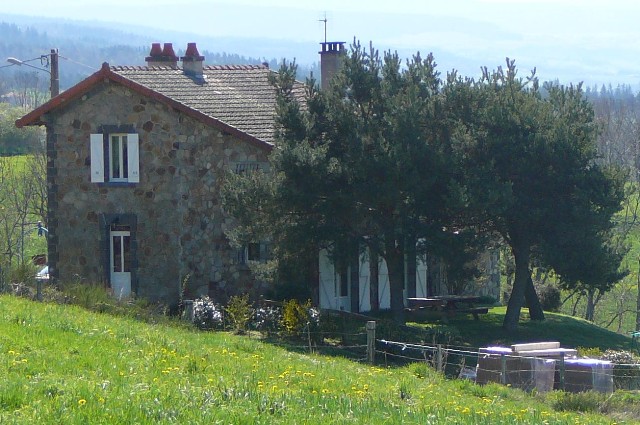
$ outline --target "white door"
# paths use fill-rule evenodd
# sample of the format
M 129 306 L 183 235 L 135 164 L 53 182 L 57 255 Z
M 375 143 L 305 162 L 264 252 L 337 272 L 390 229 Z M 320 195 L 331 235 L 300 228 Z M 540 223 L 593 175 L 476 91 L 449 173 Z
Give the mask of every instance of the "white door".
M 130 238 L 130 231 L 127 226 L 112 226 L 110 233 L 110 253 L 111 287 L 116 298 L 120 299 L 129 297 L 131 294 L 131 285 Z

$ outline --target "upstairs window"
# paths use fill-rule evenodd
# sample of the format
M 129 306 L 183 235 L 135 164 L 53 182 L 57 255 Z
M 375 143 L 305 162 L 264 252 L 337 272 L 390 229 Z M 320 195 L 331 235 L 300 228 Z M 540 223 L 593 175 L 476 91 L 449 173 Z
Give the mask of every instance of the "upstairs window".
M 91 161 L 91 182 L 98 183 L 106 182 L 121 183 L 139 183 L 139 141 L 138 134 L 134 133 L 119 133 L 107 133 L 91 134 L 90 139 Z
M 235 171 L 236 174 L 243 174 L 251 172 L 258 171 L 260 168 L 260 164 L 257 162 L 240 162 L 236 164 Z
M 240 264 L 246 265 L 250 262 L 259 262 L 263 263 L 270 259 L 270 248 L 269 243 L 265 242 L 259 243 L 250 243 L 244 246 L 237 250 L 236 259 L 237 263 Z
M 128 163 L 127 134 L 115 134 L 109 136 L 109 150 L 110 154 L 109 161 L 109 181 L 128 181 Z

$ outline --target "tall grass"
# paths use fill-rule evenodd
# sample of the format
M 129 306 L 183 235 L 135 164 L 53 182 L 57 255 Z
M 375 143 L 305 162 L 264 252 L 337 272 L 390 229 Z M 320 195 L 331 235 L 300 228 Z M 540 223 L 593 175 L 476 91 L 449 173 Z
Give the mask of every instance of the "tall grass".
M 404 424 L 452 423 L 463 424 L 586 424 L 611 423 L 611 419 L 597 414 L 557 411 L 543 399 L 496 385 L 480 387 L 466 381 L 447 381 L 422 363 L 395 370 L 358 364 L 344 359 L 295 354 L 254 339 L 218 332 L 199 333 L 181 324 L 158 325 L 142 323 L 133 319 L 89 312 L 79 307 L 36 303 L 9 296 L 0 296 L 0 395 L 0 423 L 41 424 L 135 423 L 139 424 L 182 423 L 325 424 L 329 423 Z

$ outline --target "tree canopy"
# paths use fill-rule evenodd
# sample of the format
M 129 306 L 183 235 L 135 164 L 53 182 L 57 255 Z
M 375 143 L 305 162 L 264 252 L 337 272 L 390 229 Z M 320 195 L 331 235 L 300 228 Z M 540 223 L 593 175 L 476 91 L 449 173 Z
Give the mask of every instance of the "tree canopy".
M 17 155 L 32 153 L 42 147 L 42 143 L 41 139 L 43 136 L 41 129 L 37 128 L 18 128 L 14 125 L 16 120 L 24 115 L 24 109 L 15 107 L 5 103 L 0 103 L 0 156 Z
M 608 287 L 622 276 L 618 271 L 623 252 L 612 248 L 610 241 L 613 215 L 620 210 L 624 192 L 624 176 L 599 164 L 596 147 L 597 128 L 591 106 L 585 99 L 580 86 L 545 85 L 541 90 L 534 75 L 525 79 L 519 78 L 513 61 L 507 61 L 507 66 L 492 72 L 485 70 L 472 98 L 474 106 L 473 136 L 469 138 L 462 155 L 467 184 L 484 227 L 500 235 L 510 247 L 515 261 L 515 278 L 504 323 L 505 328 L 515 329 L 525 297 L 534 318 L 543 318 L 531 280 L 531 266 L 533 258 L 554 269 L 567 284 Z
M 534 76 L 521 80 L 512 61 L 503 69 L 485 73 L 477 81 L 450 74 L 442 81 L 433 57 L 417 55 L 403 65 L 397 54 L 386 52 L 381 59 L 375 49 L 353 44 L 331 86 L 319 91 L 312 80 L 307 83 L 303 101 L 294 89 L 295 66 L 284 66 L 273 79 L 278 95 L 278 128 L 270 172 L 229 177 L 223 193 L 225 206 L 238 223 L 229 236 L 238 241 L 269 237 L 274 243 L 276 257 L 284 261 L 321 248 L 332 248 L 337 262 L 363 245 L 385 259 L 389 271 L 391 308 L 402 319 L 405 256 L 419 250 L 434 253 L 461 269 L 461 259 L 473 254 L 484 237 L 500 238 L 510 245 L 516 264 L 516 277 L 505 320 L 505 328 L 515 328 L 526 296 L 531 309 L 537 300 L 531 281 L 531 260 L 535 258 L 551 266 L 568 282 L 590 284 L 616 281 L 620 257 L 609 243 L 611 217 L 620 207 L 623 179 L 598 165 L 595 147 L 596 128 L 592 111 L 578 87 L 547 86 L 542 93 Z M 576 242 L 589 247 L 589 259 L 577 255 Z

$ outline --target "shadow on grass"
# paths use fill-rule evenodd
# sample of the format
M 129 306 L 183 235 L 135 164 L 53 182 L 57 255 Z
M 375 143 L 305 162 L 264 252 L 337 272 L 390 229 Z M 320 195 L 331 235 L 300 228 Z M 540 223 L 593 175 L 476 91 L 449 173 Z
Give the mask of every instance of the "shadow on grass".
M 494 345 L 507 346 L 517 343 L 548 341 L 559 341 L 563 347 L 571 348 L 584 347 L 597 347 L 603 351 L 608 349 L 619 350 L 630 350 L 632 346 L 631 338 L 602 328 L 582 319 L 554 313 L 545 312 L 546 319 L 542 321 L 533 321 L 529 320 L 527 309 L 523 309 L 518 329 L 514 332 L 508 332 L 502 326 L 506 308 L 502 307 L 491 308 L 488 314 L 481 316 L 481 320 L 476 320 L 463 318 L 450 320 L 447 326 L 452 327 L 459 336 L 462 345 L 474 348 Z M 424 326 L 420 323 L 415 326 Z

